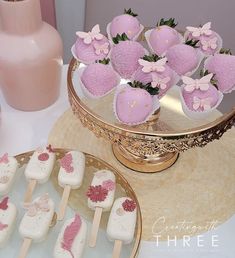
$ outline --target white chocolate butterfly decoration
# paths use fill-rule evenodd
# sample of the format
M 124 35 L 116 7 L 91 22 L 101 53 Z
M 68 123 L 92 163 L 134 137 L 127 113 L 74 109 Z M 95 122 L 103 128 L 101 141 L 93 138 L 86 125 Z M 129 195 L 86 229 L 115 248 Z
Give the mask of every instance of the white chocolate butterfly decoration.
M 26 209 L 27 209 L 27 215 L 31 217 L 32 217 L 36 216 L 38 212 L 49 212 L 50 210 L 49 200 L 49 196 L 50 195 L 46 194 L 42 196 L 41 196 L 38 201 L 36 201 L 32 203 L 24 203 L 23 207 Z
M 209 110 L 210 108 L 211 110 L 211 100 L 213 99 L 209 98 L 201 99 L 196 96 L 194 96 L 193 101 L 193 109 L 195 110 L 199 110 L 197 109 L 201 108 L 205 111 Z
M 94 44 L 95 52 L 97 55 L 100 55 L 101 53 L 108 54 L 109 50 L 109 43 L 107 42 L 101 45 L 96 43 Z
M 142 66 L 143 66 L 142 70 L 144 73 L 157 72 L 164 72 L 165 70 L 165 65 L 167 61 L 167 58 L 163 58 L 161 59 L 156 62 L 151 62 L 141 59 L 138 60 L 138 63 Z
M 195 37 L 199 37 L 203 35 L 208 36 L 210 36 L 212 33 L 211 26 L 211 22 L 209 22 L 205 24 L 201 27 L 197 27 L 199 28 L 195 27 L 187 26 L 186 28 L 191 34 L 192 32 L 192 36 Z
M 217 47 L 217 40 L 218 40 L 215 36 L 214 38 L 207 40 L 202 39 L 201 41 L 202 47 L 203 50 L 206 51 L 209 49 L 215 50 Z
M 185 85 L 184 90 L 191 93 L 193 91 L 198 89 L 202 91 L 207 91 L 209 88 L 210 82 L 213 76 L 213 74 L 212 73 L 205 76 L 200 79 L 195 79 L 195 80 L 191 78 L 186 76 L 182 76 L 182 80 Z
M 164 78 L 161 78 L 156 75 L 157 74 L 152 74 L 152 80 L 151 84 L 152 88 L 156 88 L 157 87 L 163 90 L 165 90 L 167 87 L 167 83 L 172 79 L 169 76 Z
M 92 41 L 96 39 L 96 40 L 100 40 L 103 39 L 103 35 L 100 33 L 100 29 L 99 24 L 98 24 L 94 26 L 91 31 L 87 32 L 79 32 L 81 31 L 76 32 L 76 34 L 79 38 L 83 39 L 84 43 L 87 44 L 91 44 Z

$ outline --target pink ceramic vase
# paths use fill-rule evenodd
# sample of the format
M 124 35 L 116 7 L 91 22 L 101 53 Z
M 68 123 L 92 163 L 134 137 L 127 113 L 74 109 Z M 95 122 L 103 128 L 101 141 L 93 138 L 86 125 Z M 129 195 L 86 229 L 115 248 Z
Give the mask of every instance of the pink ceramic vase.
M 40 5 L 40 0 L 24 0 L 12 1 L 0 0 L 0 85 L 8 104 L 17 109 L 28 111 L 33 111 L 42 109 L 47 107 L 55 102 L 59 95 L 61 77 L 63 61 L 62 60 L 62 41 L 57 31 L 50 25 L 42 21 Z

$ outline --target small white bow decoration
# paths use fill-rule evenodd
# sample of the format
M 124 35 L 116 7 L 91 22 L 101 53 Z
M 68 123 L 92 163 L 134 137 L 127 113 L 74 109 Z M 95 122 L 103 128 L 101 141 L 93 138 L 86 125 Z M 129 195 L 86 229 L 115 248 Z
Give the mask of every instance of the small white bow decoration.
M 80 31 L 76 32 L 76 35 L 82 39 L 83 39 L 84 43 L 87 44 L 91 44 L 91 43 L 94 39 L 99 40 L 103 39 L 103 35 L 100 33 L 100 29 L 99 24 L 98 24 L 94 26 L 91 31 L 87 32 L 82 32 Z
M 141 59 L 138 60 L 139 64 L 144 67 L 142 69 L 142 70 L 144 73 L 157 72 L 164 72 L 165 70 L 165 65 L 167 61 L 167 58 L 163 58 L 161 59 L 156 62 L 151 62 Z
M 200 78 L 202 79 L 197 79 L 195 80 L 191 78 L 186 76 L 182 76 L 182 80 L 185 85 L 184 90 L 188 92 L 193 92 L 195 90 L 200 89 L 202 91 L 207 91 L 209 88 L 210 82 L 213 76 L 213 74 L 212 73 Z
M 196 27 L 187 26 L 186 29 L 190 32 L 191 32 L 193 37 L 200 37 L 202 35 L 210 36 L 212 33 L 211 26 L 211 22 L 209 22 L 203 25 L 203 26 L 198 28 Z

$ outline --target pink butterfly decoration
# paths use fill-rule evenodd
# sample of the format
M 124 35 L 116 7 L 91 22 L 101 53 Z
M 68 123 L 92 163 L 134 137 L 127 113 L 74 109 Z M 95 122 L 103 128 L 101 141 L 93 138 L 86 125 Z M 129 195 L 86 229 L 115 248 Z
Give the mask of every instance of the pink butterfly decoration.
M 152 88 L 156 88 L 157 87 L 163 90 L 167 88 L 167 83 L 172 79 L 169 77 L 161 78 L 156 75 L 157 74 L 152 74 L 152 80 L 151 84 Z
M 71 153 L 67 153 L 60 161 L 60 164 L 62 168 L 64 168 L 67 173 L 71 173 L 75 170 L 74 169 L 72 166 L 72 161 L 73 161 Z
M 81 217 L 77 214 L 76 213 L 74 220 L 71 224 L 67 226 L 64 232 L 63 239 L 61 245 L 62 248 L 70 253 L 73 258 L 74 256 L 74 254 L 72 252 L 72 246 L 74 241 L 80 230 L 82 223 Z
M 0 221 L 0 231 L 2 231 L 6 228 L 9 226 L 6 224 L 2 224 Z
M 0 163 L 7 164 L 9 161 L 8 157 L 8 153 L 6 153 L 1 157 L 0 158 Z
M 138 63 L 142 66 L 143 66 L 142 70 L 144 73 L 157 72 L 161 72 L 165 71 L 165 65 L 167 61 L 167 58 L 163 58 L 161 59 L 156 62 L 151 62 L 141 59 L 138 60 Z
M 194 95 L 193 102 L 193 109 L 195 110 L 199 110 L 197 109 L 201 108 L 205 111 L 209 110 L 210 108 L 211 110 L 211 98 L 209 98 L 201 99 L 195 96 Z
M 102 45 L 96 43 L 94 44 L 95 52 L 97 55 L 100 55 L 101 53 L 108 54 L 109 50 L 109 43 L 107 43 L 109 42 L 105 43 Z
M 215 50 L 217 47 L 217 40 L 218 40 L 215 36 L 214 38 L 207 40 L 201 40 L 202 48 L 205 52 L 206 51 L 209 49 Z
M 26 209 L 27 209 L 27 215 L 31 217 L 32 217 L 36 216 L 38 212 L 48 212 L 50 211 L 49 198 L 48 194 L 44 194 L 46 195 L 41 196 L 38 201 L 31 203 L 26 203 L 22 206 Z
M 193 27 L 189 26 L 185 28 L 190 32 L 191 32 L 193 37 L 201 37 L 199 36 L 204 35 L 208 36 L 212 34 L 211 26 L 211 22 L 209 22 L 203 25 L 204 26 L 197 28 L 198 27 Z
M 84 43 L 87 44 L 91 44 L 92 41 L 96 39 L 96 40 L 100 40 L 103 39 L 103 35 L 100 32 L 100 28 L 98 24 L 94 26 L 91 31 L 87 32 L 76 32 L 76 34 L 79 38 L 83 39 Z
M 202 91 L 207 91 L 209 89 L 209 85 L 211 80 L 213 76 L 213 74 L 212 73 L 200 78 L 202 79 L 197 79 L 195 80 L 191 78 L 186 76 L 182 76 L 182 80 L 185 85 L 184 90 L 188 92 L 192 92 L 199 89 Z

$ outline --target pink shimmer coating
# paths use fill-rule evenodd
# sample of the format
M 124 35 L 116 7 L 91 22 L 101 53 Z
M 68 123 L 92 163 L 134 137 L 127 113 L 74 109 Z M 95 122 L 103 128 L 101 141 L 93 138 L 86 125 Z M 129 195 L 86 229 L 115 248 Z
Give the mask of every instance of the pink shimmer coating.
M 204 111 L 200 106 L 198 110 L 195 110 L 193 107 L 193 101 L 194 97 L 198 97 L 200 99 L 212 98 L 211 104 L 211 108 L 212 108 L 218 103 L 219 99 L 219 94 L 218 90 L 214 86 L 210 84 L 210 86 L 208 90 L 206 91 L 202 91 L 198 89 L 190 93 L 183 90 L 182 93 L 184 100 L 188 108 L 193 111 L 198 112 Z
M 78 37 L 75 43 L 75 53 L 78 59 L 83 61 L 86 63 L 92 63 L 96 61 L 97 60 L 101 60 L 107 57 L 109 55 L 102 52 L 98 55 L 96 54 L 96 50 L 94 46 L 95 44 L 102 45 L 106 43 L 109 43 L 108 39 L 104 36 L 103 35 L 103 39 L 99 40 L 93 40 L 91 44 L 85 44 L 83 40 L 84 39 L 82 39 Z M 110 50 L 110 45 L 109 48 Z
M 123 15 L 118 16 L 113 19 L 110 25 L 110 33 L 112 37 L 116 37 L 117 34 L 120 34 L 125 33 L 128 37 L 129 39 L 133 39 L 139 32 L 141 28 L 140 29 L 140 24 L 137 18 L 127 14 L 123 14 Z
M 215 78 L 217 81 L 217 85 L 219 90 L 223 93 L 228 93 L 235 89 L 235 56 L 231 55 L 221 54 L 215 54 L 215 55 L 207 59 L 206 63 L 205 64 L 205 69 L 207 69 L 210 73 L 214 73 L 215 74 Z
M 197 50 L 194 48 L 185 44 L 179 44 L 170 48 L 166 53 L 166 55 L 168 62 L 169 67 L 173 69 L 178 75 L 184 75 L 194 70 L 198 65 L 200 61 L 200 58 L 198 57 Z
M 153 99 L 152 97 L 146 90 L 138 88 L 131 88 L 131 87 L 127 85 L 127 87 L 120 91 L 116 98 L 116 113 L 120 121 L 126 124 L 134 124 L 139 123 L 145 120 L 150 114 L 153 110 Z
M 145 54 L 145 50 L 143 46 L 139 43 L 134 41 L 122 41 L 115 45 L 114 45 L 111 51 L 111 62 L 113 66 L 114 69 L 118 72 L 121 77 L 125 79 L 129 79 L 137 69 L 139 66 L 138 60 L 144 56 Z
M 154 51 L 157 55 L 161 55 L 171 47 L 174 45 L 179 44 L 181 41 L 179 34 L 176 30 L 168 26 L 164 25 L 163 26 L 157 27 L 151 31 L 149 41 L 149 43 Z
M 175 74 L 172 70 L 168 65 L 165 65 L 165 71 L 160 73 L 161 72 L 156 72 L 144 73 L 142 70 L 142 66 L 139 66 L 133 77 L 133 80 L 139 81 L 145 84 L 152 82 L 152 74 L 156 74 L 159 78 L 163 79 L 164 78 L 169 77 L 172 79 L 167 83 L 167 87 L 164 89 L 159 89 L 159 93 L 158 96 L 160 98 L 164 96 L 169 89 L 173 86 L 175 81 L 174 78 L 174 74 Z
M 94 63 L 86 67 L 81 76 L 81 80 L 84 85 L 86 88 L 92 95 L 97 96 L 102 96 L 104 95 L 118 85 L 119 81 L 119 77 L 117 74 L 110 65 L 106 65 L 98 63 Z

